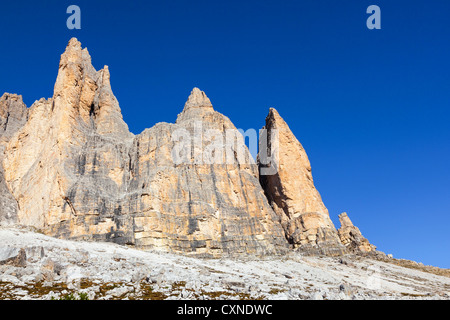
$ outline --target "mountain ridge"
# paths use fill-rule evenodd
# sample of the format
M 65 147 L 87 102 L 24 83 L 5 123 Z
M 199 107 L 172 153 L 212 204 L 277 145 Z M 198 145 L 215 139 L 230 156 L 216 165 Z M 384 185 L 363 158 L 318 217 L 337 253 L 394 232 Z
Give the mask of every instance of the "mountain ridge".
M 252 254 L 263 255 L 282 254 L 293 249 L 312 254 L 341 255 L 351 251 L 372 252 L 379 255 L 374 246 L 351 245 L 356 238 L 346 237 L 344 246 L 312 181 L 311 168 L 305 151 L 288 126 L 275 109 L 270 109 L 262 132 L 267 132 L 268 153 L 280 156 L 269 160 L 273 163 L 261 163 L 268 158 L 259 152 L 257 163 L 253 161 L 245 142 L 229 118 L 216 111 L 207 95 L 197 87 L 193 89 L 175 123 L 160 122 L 136 135 L 130 132 L 122 116 L 119 104 L 112 91 L 108 65 L 96 72 L 89 53 L 76 38 L 71 38 L 61 58 L 53 96 L 35 102 L 19 120 L 1 112 L 3 122 L 14 120 L 13 132 L 2 134 L 2 174 L 0 193 L 8 205 L 0 213 L 0 223 L 25 225 L 37 228 L 48 235 L 68 239 L 111 241 L 121 244 L 131 244 L 145 248 L 162 248 L 170 251 L 214 257 L 226 254 Z M 24 108 L 23 100 L 16 99 L 15 105 L 19 111 Z M 277 170 L 267 175 L 261 173 L 270 167 Z M 0 106 L 0 110 L 8 108 L 4 98 Z M 270 133 L 279 131 L 279 135 L 275 138 Z M 179 162 L 174 161 L 174 152 L 178 157 Z M 3 98 L 15 95 L 4 94 Z

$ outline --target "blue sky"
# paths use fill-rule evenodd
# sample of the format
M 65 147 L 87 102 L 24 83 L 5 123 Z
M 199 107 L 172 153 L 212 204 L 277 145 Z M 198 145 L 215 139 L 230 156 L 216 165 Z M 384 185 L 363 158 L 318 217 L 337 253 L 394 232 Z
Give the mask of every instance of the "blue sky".
M 450 269 L 450 125 L 450 22 L 450 2 L 445 0 L 297 1 L 56 1 L 33 1 L 1 2 L 0 7 L 0 33 L 2 41 L 0 91 L 22 94 L 28 107 L 38 98 L 52 96 L 60 56 L 70 38 L 75 36 L 88 48 L 96 69 L 109 65 L 113 90 L 120 103 L 124 117 L 132 132 L 136 134 L 158 122 L 174 122 L 192 88 L 196 85 L 207 93 L 216 110 L 228 116 L 239 129 L 261 128 L 270 107 L 276 107 L 307 151 L 312 165 L 314 179 L 334 223 L 339 226 L 337 215 L 345 210 L 366 237 L 382 251 L 404 258 Z M 74 3 L 81 8 L 81 30 L 68 30 L 66 8 Z M 374 3 L 381 8 L 381 30 L 368 30 L 366 8 Z

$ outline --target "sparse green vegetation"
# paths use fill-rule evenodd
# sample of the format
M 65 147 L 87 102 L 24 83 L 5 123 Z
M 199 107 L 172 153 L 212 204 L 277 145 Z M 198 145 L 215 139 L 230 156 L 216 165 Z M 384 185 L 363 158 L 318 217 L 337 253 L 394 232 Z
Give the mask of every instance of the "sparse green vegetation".
M 79 293 L 78 292 L 78 297 L 73 293 L 69 293 L 62 296 L 58 299 L 52 296 L 51 299 L 52 300 L 89 300 L 88 295 L 87 293 L 83 292 Z

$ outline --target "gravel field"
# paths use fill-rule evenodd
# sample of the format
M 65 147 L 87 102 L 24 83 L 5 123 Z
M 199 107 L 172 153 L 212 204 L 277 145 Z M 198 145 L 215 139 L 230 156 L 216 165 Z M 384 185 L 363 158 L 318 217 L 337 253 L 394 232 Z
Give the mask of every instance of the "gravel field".
M 99 300 L 130 299 L 262 299 L 271 300 L 312 299 L 316 300 L 381 299 L 450 299 L 450 277 L 398 265 L 398 260 L 380 261 L 358 256 L 330 257 L 312 257 L 293 252 L 286 256 L 258 258 L 246 256 L 237 258 L 203 259 L 163 252 L 145 251 L 109 243 L 71 241 L 52 238 L 26 229 L 12 228 L 0 228 L 0 299 L 54 299 L 61 300 L 80 299 Z

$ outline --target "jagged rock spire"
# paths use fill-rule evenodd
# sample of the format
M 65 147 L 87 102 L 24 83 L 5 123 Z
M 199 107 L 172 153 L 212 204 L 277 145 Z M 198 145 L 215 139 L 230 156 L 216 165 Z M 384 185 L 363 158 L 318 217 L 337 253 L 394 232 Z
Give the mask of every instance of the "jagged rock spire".
M 205 93 L 205 92 L 196 87 L 194 87 L 188 99 L 185 104 L 184 108 L 185 110 L 190 108 L 201 107 L 207 107 L 205 108 L 211 107 L 212 109 L 212 105 L 210 100 Z
M 58 123 L 64 123 L 65 127 L 73 126 L 72 122 L 81 119 L 88 125 L 94 124 L 95 130 L 99 133 L 118 137 L 128 136 L 132 136 L 129 132 L 128 127 L 123 120 L 119 104 L 112 91 L 110 81 L 110 75 L 108 65 L 98 71 L 93 67 L 90 54 L 86 48 L 82 48 L 81 43 L 75 38 L 71 38 L 64 52 L 61 56 L 58 74 L 54 89 L 53 103 L 55 112 L 59 112 L 61 119 Z
M 317 252 L 331 255 L 340 254 L 345 250 L 340 241 L 336 230 L 329 216 L 328 210 L 323 203 L 320 195 L 314 185 L 311 172 L 311 166 L 304 148 L 294 135 L 287 124 L 275 109 L 271 108 L 267 117 L 265 128 L 268 132 L 269 149 L 276 144 L 278 148 L 278 154 L 277 173 L 270 175 L 261 175 L 260 180 L 270 203 L 273 209 L 279 216 L 287 238 L 290 243 L 306 252 L 316 253 Z M 278 135 L 272 136 L 272 130 L 277 130 Z M 279 141 L 271 141 L 272 137 L 277 137 Z
M 212 104 L 210 100 L 205 93 L 205 92 L 196 87 L 194 87 L 189 96 L 184 106 L 183 112 L 179 114 L 177 118 L 177 122 L 193 119 L 200 119 L 206 114 L 210 113 L 214 111 Z
M 359 229 L 360 228 L 355 227 L 345 211 L 339 215 L 339 219 L 341 224 L 341 226 L 338 231 L 338 233 L 342 243 L 351 251 L 371 252 L 376 250 L 375 246 L 369 243 L 369 241 L 365 238 L 363 236 Z
M 271 109 L 266 120 L 266 130 L 279 130 L 279 164 L 277 173 L 259 178 L 256 166 L 239 158 L 237 143 L 231 147 L 233 161 L 211 163 L 207 161 L 214 157 L 222 161 L 220 135 L 227 144 L 227 129 L 237 130 L 228 118 L 214 110 L 211 102 L 204 92 L 197 88 L 192 90 L 175 124 L 160 123 L 136 136 L 131 134 L 122 118 L 118 102 L 112 93 L 108 67 L 98 71 L 92 66 L 90 55 L 77 39 L 72 38 L 62 54 L 53 98 L 39 100 L 30 108 L 27 121 L 9 140 L 5 149 L 3 162 L 5 187 L 12 193 L 10 199 L 18 206 L 2 217 L 17 219 L 18 223 L 38 228 L 47 234 L 67 238 L 103 240 L 210 256 L 225 254 L 271 254 L 284 252 L 288 245 L 286 239 L 294 246 L 312 253 L 339 254 L 345 250 L 329 217 L 328 212 L 314 186 L 309 161 L 304 149 L 275 109 Z M 185 160 L 180 163 L 174 161 L 174 150 Z M 215 132 L 214 137 L 206 136 L 207 132 Z M 250 153 L 243 142 L 244 152 Z M 175 139 L 181 134 L 184 139 Z
M 194 88 L 185 105 L 179 124 L 160 123 L 136 136 L 130 135 L 122 119 L 117 101 L 111 91 L 108 68 L 97 71 L 93 68 L 89 54 L 76 39 L 71 39 L 61 59 L 54 96 L 48 100 L 40 100 L 31 107 L 28 120 L 18 133 L 14 134 L 5 151 L 5 186 L 11 190 L 12 200 L 18 202 L 17 223 L 38 228 L 47 234 L 59 237 L 111 241 L 143 247 L 151 247 L 207 256 L 219 256 L 223 254 L 272 254 L 285 252 L 288 246 L 278 219 L 266 199 L 259 183 L 256 167 L 239 162 L 210 164 L 208 155 L 220 153 L 218 147 L 209 153 L 210 142 L 204 134 L 210 129 L 225 135 L 225 129 L 236 129 L 228 118 L 213 110 L 211 102 L 201 90 Z M 175 163 L 174 150 L 185 143 L 190 145 L 179 153 L 186 151 L 186 162 Z M 181 131 L 184 141 L 174 139 Z M 196 134 L 201 130 L 200 140 Z

